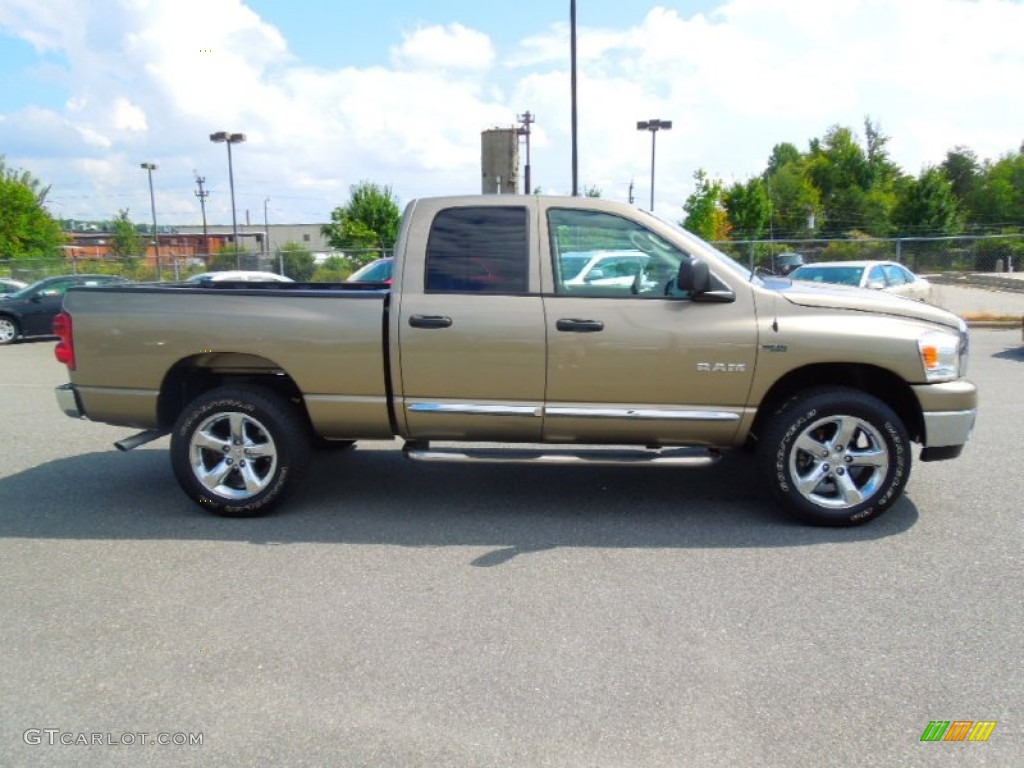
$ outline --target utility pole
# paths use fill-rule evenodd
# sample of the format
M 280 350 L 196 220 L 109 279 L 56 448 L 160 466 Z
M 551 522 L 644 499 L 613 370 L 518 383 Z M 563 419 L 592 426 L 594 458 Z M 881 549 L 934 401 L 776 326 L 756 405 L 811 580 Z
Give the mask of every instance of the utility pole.
M 628 200 L 629 204 L 633 204 L 635 202 L 634 193 L 634 180 L 631 179 L 629 186 Z
M 204 246 L 206 252 L 207 260 L 209 259 L 209 244 L 207 226 L 207 221 L 205 211 L 205 202 L 209 194 L 203 187 L 205 183 L 205 177 L 200 177 L 194 169 L 196 175 L 195 179 L 198 186 L 198 191 L 194 193 L 200 201 L 202 213 Z
M 526 163 L 524 173 L 524 186 L 525 194 L 529 195 L 532 191 L 531 182 L 530 138 L 531 132 L 531 126 L 535 121 L 535 117 L 527 110 L 523 115 L 517 116 L 517 120 L 523 125 L 516 130 L 518 135 L 525 137 L 526 155 Z

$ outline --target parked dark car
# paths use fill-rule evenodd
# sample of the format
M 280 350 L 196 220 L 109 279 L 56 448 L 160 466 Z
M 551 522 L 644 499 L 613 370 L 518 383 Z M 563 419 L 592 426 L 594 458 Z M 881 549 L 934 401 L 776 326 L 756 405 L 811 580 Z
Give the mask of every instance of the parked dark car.
M 26 283 L 8 278 L 0 278 L 0 298 L 3 298 L 20 290 L 28 286 Z
M 53 318 L 61 311 L 64 295 L 70 287 L 91 286 L 129 282 L 123 278 L 109 275 L 65 275 L 42 279 L 0 300 L 0 345 L 8 344 L 19 338 L 52 335 Z
M 377 282 L 390 284 L 392 281 L 393 257 L 385 257 L 372 262 L 364 266 L 352 274 L 347 279 L 348 282 Z

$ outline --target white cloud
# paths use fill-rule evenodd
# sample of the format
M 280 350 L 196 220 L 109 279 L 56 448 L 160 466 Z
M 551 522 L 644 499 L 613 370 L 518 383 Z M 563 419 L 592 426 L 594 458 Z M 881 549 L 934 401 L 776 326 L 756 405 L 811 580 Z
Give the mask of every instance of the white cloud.
M 405 36 L 402 44 L 392 48 L 392 59 L 396 67 L 407 70 L 428 69 L 481 71 L 490 68 L 495 58 L 495 50 L 488 35 L 456 23 L 447 26 L 436 26 L 422 27 Z
M 143 110 L 124 97 L 118 97 L 114 103 L 113 125 L 116 129 L 128 131 L 146 131 L 148 127 L 146 116 Z
M 364 178 L 393 186 L 400 197 L 477 191 L 479 183 L 479 133 L 530 109 L 537 117 L 532 136 L 534 182 L 550 192 L 570 190 L 568 26 L 560 20 L 499 54 L 490 33 L 455 23 L 414 28 L 391 48 L 388 65 L 326 69 L 305 65 L 291 50 L 302 50 L 239 0 L 0 0 L 0 28 L 47 52 L 48 67 L 60 58 L 60 80 L 68 90 L 64 106 L 50 109 L 30 105 L 0 117 L 0 144 L 11 161 L 43 177 L 79 216 L 107 217 L 128 204 L 140 214 L 148 209 L 148 191 L 138 178 L 141 159 L 160 163 L 156 184 L 162 220 L 193 221 L 198 215 L 191 169 L 198 168 L 212 190 L 210 217 L 229 221 L 225 150 L 207 141 L 212 130 L 245 131 L 249 140 L 233 150 L 239 209 L 258 209 L 269 196 L 278 220 L 322 220 L 347 197 L 347 186 Z M 1017 40 L 1024 25 L 1024 3 L 1003 0 L 725 0 L 711 12 L 688 15 L 669 6 L 653 6 L 632 28 L 579 28 L 580 182 L 602 187 L 606 195 L 623 199 L 633 178 L 644 201 L 650 166 L 650 135 L 636 131 L 635 121 L 655 117 L 674 120 L 674 129 L 657 136 L 659 210 L 677 217 L 698 166 L 731 182 L 759 173 L 773 145 L 787 140 L 801 147 L 838 122 L 860 132 L 866 115 L 880 123 L 895 161 L 911 174 L 942 160 L 946 150 L 963 143 L 987 158 L 1019 147 L 1024 107 L 1011 88 L 1024 80 L 1024 49 Z

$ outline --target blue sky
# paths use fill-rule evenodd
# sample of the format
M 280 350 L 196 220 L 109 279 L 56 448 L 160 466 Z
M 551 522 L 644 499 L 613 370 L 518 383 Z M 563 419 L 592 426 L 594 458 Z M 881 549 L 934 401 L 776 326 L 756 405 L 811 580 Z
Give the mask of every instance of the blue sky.
M 318 222 L 347 200 L 349 186 L 364 179 L 390 185 L 403 202 L 418 196 L 480 191 L 479 134 L 486 128 L 511 126 L 526 109 L 534 112 L 533 181 L 549 193 L 570 192 L 568 1 L 383 0 L 377 3 L 300 0 L 0 0 L 0 155 L 52 185 L 50 211 L 65 218 L 110 218 L 124 207 L 140 223 L 149 216 L 148 186 L 139 162 L 154 162 L 158 217 L 162 223 L 198 223 L 194 170 L 207 179 L 210 219 L 230 222 L 226 153 L 207 139 L 216 130 L 244 131 L 249 139 L 234 152 L 239 217 L 261 221 L 265 201 L 272 222 Z M 963 144 L 987 159 L 1018 149 L 1024 134 L 1024 101 L 1014 91 L 1024 81 L 1023 0 L 705 0 L 698 2 L 578 0 L 580 88 L 580 183 L 624 200 L 633 181 L 639 202 L 648 199 L 650 137 L 635 130 L 637 119 L 673 119 L 674 129 L 658 136 L 658 213 L 678 219 L 698 167 L 730 184 L 760 173 L 774 144 L 787 141 L 802 147 L 837 123 L 862 133 L 865 116 L 880 124 L 893 159 L 910 174 L 942 161 L 947 150 Z

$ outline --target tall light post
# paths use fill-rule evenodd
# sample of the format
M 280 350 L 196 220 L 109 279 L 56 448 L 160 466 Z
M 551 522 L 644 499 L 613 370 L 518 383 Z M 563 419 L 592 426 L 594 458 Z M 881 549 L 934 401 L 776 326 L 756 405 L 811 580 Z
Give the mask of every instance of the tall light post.
M 140 164 L 141 168 L 147 170 L 151 203 L 152 220 L 154 240 L 155 254 L 156 276 L 158 281 L 162 281 L 162 273 L 161 264 L 155 207 L 155 199 L 152 174 L 158 167 L 155 163 L 144 162 Z
M 233 180 L 233 171 L 231 145 L 235 143 L 242 143 L 247 139 L 244 133 L 233 133 L 224 131 L 220 131 L 210 134 L 210 140 L 215 143 L 227 143 L 227 148 L 229 171 L 229 179 L 232 210 L 233 238 L 236 254 L 236 268 L 240 268 L 240 259 L 236 210 Z
M 578 128 L 577 105 L 577 77 L 576 0 L 570 0 L 570 47 L 571 69 L 571 140 L 572 174 L 572 196 L 578 196 Z
M 647 121 L 637 121 L 637 130 L 645 130 L 651 132 L 652 139 L 651 180 L 650 203 L 650 210 L 653 211 L 654 207 L 655 171 L 655 141 L 656 133 L 660 130 L 668 130 L 672 128 L 672 121 L 654 119 Z

